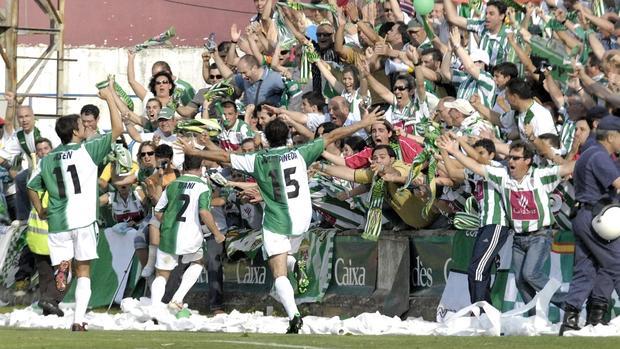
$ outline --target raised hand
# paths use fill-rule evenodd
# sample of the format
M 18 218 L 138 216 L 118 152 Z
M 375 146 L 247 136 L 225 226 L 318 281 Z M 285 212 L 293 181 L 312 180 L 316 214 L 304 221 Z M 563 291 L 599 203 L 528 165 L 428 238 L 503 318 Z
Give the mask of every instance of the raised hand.
M 238 27 L 236 23 L 233 23 L 230 28 L 230 33 L 231 39 L 233 42 L 237 42 L 240 39 L 241 35 L 241 30 L 238 29 Z

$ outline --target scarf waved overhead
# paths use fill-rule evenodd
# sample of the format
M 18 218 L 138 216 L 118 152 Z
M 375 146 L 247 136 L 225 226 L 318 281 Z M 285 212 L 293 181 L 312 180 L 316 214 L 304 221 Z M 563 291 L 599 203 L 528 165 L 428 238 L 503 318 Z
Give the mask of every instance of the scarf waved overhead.
M 171 39 L 176 35 L 175 27 L 170 27 L 169 29 L 162 33 L 145 41 L 144 43 L 139 44 L 135 46 L 131 49 L 134 53 L 136 53 L 150 47 L 160 46 L 170 44 L 169 41 Z
M 128 108 L 132 111 L 134 110 L 134 104 L 132 100 L 129 96 L 119 84 L 115 81 L 114 80 L 113 88 L 116 93 L 122 101 L 126 104 Z M 114 79 L 114 75 L 110 75 L 107 77 L 109 78 L 104 81 L 100 82 L 96 84 L 96 88 L 100 90 L 105 88 L 109 85 L 109 81 L 110 77 Z

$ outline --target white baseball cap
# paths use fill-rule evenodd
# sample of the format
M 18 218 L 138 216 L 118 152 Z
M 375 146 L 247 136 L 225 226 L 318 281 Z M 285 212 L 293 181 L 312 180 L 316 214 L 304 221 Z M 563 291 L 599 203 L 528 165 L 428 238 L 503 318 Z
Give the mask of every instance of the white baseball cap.
M 489 55 L 487 51 L 477 48 L 472 48 L 471 51 L 470 56 L 473 62 L 475 62 L 479 61 L 484 63 L 488 66 L 490 61 Z
M 475 111 L 473 107 L 470 103 L 470 102 L 464 99 L 457 99 L 451 102 L 446 102 L 445 101 L 444 106 L 449 109 L 455 109 L 464 114 L 468 116 L 472 115 Z

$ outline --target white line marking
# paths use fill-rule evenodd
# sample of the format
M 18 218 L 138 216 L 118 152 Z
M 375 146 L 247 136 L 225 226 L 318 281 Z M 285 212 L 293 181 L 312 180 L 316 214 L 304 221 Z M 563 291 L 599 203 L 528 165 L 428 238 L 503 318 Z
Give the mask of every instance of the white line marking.
M 325 349 L 327 348 L 320 347 L 301 345 L 282 344 L 278 343 L 262 342 L 242 341 L 226 340 L 208 340 L 204 342 L 220 343 L 239 344 L 243 344 L 259 346 L 265 346 L 274 347 L 287 348 L 310 349 Z

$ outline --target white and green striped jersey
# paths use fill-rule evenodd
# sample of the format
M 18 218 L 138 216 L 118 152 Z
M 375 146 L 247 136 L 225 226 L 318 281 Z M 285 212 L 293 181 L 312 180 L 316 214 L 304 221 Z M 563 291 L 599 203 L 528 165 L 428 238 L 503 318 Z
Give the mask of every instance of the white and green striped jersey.
M 319 138 L 298 147 L 280 147 L 261 151 L 249 154 L 231 154 L 230 158 L 233 169 L 241 170 L 251 175 L 256 179 L 260 192 L 265 203 L 263 221 L 264 228 L 274 233 L 285 235 L 298 235 L 306 232 L 310 225 L 312 214 L 312 209 L 307 170 L 307 166 L 316 160 L 321 154 L 324 148 L 323 138 Z
M 568 114 L 564 108 L 564 113 L 561 114 L 564 120 L 560 134 L 560 138 L 562 154 L 568 154 L 572 148 L 574 142 L 574 138 L 576 127 L 576 123 L 572 120 L 570 118 Z
M 33 173 L 32 178 L 28 184 L 29 188 L 38 192 L 49 191 L 48 219 L 49 232 L 54 233 L 67 231 L 88 226 L 94 223 L 98 216 L 98 167 L 104 160 L 111 150 L 112 135 L 108 133 L 79 144 L 73 143 L 60 145 L 41 160 L 40 165 Z
M 155 208 L 155 212 L 164 212 L 160 228 L 161 233 L 159 249 L 164 252 L 171 254 L 182 255 L 196 252 L 202 245 L 203 237 L 201 226 L 200 210 L 210 210 L 212 191 L 208 183 L 199 176 L 184 174 L 168 185 L 162 194 Z
M 496 187 L 492 185 L 483 177 L 466 168 L 465 169 L 465 174 L 466 182 L 469 186 L 471 190 L 470 190 L 477 202 L 479 207 L 480 227 L 491 224 L 508 226 L 505 209 L 502 200 L 501 191 Z M 492 160 L 490 166 L 498 168 L 502 168 L 502 164 Z
M 546 227 L 550 227 L 554 222 L 554 218 L 550 208 L 549 194 L 553 192 L 562 179 L 559 175 L 559 166 L 554 166 L 543 168 L 538 168 L 532 167 L 520 182 L 510 177 L 507 167 L 495 167 L 486 165 L 485 167 L 487 174 L 486 178 L 493 187 L 502 193 L 502 198 L 510 225 L 514 229 L 516 233 L 525 233 L 534 232 Z
M 491 34 L 485 27 L 485 19 L 467 19 L 467 30 L 478 34 L 479 38 L 478 47 L 483 50 L 487 51 L 489 55 L 489 65 L 493 66 L 506 61 L 510 51 L 512 49 L 508 41 L 506 33 L 506 29 L 504 25 L 502 26 L 497 34 Z
M 491 74 L 485 71 L 480 71 L 478 79 L 476 79 L 463 70 L 453 69 L 452 72 L 452 82 L 458 86 L 457 93 L 457 98 L 462 99 L 469 100 L 474 93 L 478 93 L 483 104 L 489 108 L 492 108 L 495 101 L 495 97 L 496 85 Z
M 525 125 L 531 124 L 533 128 L 533 134 L 537 137 L 543 134 L 549 133 L 557 135 L 557 133 L 551 113 L 544 107 L 533 99 L 531 106 L 526 110 L 517 115 L 517 122 L 521 140 L 525 142 L 529 142 L 526 134 L 525 133 Z
M 240 147 L 241 143 L 248 138 L 254 138 L 255 134 L 250 128 L 250 126 L 242 120 L 237 119 L 233 125 L 230 129 L 223 129 L 221 133 L 218 136 L 219 144 L 221 148 L 227 151 L 237 151 Z

